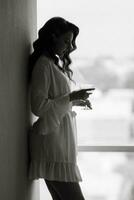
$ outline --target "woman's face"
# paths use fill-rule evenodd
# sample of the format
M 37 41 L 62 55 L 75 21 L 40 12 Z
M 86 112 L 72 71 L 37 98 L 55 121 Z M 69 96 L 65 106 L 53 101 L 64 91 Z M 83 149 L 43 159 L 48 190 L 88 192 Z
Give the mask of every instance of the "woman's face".
M 55 45 L 54 50 L 57 55 L 62 58 L 67 51 L 71 52 L 73 49 L 72 43 L 73 37 L 73 33 L 70 31 L 66 33 L 59 37 L 55 37 L 54 41 L 55 43 Z

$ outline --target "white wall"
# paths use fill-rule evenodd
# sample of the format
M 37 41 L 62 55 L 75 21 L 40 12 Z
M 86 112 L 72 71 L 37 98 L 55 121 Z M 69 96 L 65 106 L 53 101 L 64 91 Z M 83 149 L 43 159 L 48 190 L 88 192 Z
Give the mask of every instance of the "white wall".
M 28 128 L 31 122 L 29 108 L 28 93 L 27 70 L 27 64 L 28 56 L 31 50 L 31 43 L 35 39 L 36 35 L 36 25 L 37 21 L 36 6 L 36 0 L 0 0 L 0 59 L 0 199 L 3 200 L 35 200 L 39 199 L 39 194 L 38 181 L 31 182 L 27 180 L 28 160 L 27 136 Z

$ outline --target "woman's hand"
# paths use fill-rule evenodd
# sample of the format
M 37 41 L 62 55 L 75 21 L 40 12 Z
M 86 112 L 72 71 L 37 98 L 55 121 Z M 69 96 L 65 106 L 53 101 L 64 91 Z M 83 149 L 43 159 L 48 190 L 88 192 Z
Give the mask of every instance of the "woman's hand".
M 90 109 L 92 109 L 92 106 L 90 101 L 86 99 L 87 100 L 75 100 L 75 106 L 81 106 L 85 107 L 86 106 Z
M 95 89 L 93 88 L 89 89 L 83 89 L 76 91 L 74 91 L 70 93 L 70 101 L 77 100 L 86 100 L 89 96 L 90 94 L 91 96 L 92 92 L 88 93 L 87 91 L 91 91 Z

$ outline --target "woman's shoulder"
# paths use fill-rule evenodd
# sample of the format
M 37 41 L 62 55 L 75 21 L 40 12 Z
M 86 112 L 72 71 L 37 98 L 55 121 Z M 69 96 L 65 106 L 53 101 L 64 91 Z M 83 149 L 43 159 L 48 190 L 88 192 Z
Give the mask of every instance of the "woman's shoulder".
M 45 65 L 43 66 L 47 65 L 47 66 L 51 64 L 51 59 L 45 55 L 41 55 L 36 62 L 36 65 Z
M 50 59 L 46 56 L 45 55 L 41 55 L 36 62 L 34 67 L 34 71 L 35 73 L 40 71 L 44 72 L 43 71 L 45 72 L 50 70 L 51 64 L 51 59 Z

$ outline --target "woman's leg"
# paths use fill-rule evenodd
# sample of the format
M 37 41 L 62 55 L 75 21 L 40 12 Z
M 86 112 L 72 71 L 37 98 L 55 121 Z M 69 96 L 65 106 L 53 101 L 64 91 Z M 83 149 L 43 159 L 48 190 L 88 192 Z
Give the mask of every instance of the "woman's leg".
M 45 180 L 47 187 L 51 195 L 53 200 L 61 200 L 61 197 L 60 199 L 58 192 L 57 194 L 57 190 L 56 192 L 55 190 L 50 183 Z
M 46 185 L 47 185 L 50 192 L 54 200 L 84 200 L 84 197 L 81 190 L 80 186 L 78 182 L 68 182 L 54 181 L 50 181 L 45 179 Z

